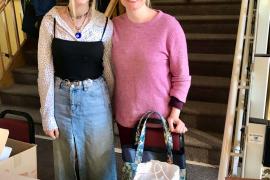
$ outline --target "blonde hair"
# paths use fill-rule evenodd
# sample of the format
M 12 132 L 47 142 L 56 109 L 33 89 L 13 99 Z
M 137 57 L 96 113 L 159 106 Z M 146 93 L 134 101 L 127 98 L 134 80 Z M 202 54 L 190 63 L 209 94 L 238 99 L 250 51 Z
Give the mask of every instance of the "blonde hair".
M 146 5 L 149 7 L 151 7 L 151 1 L 150 0 L 146 0 Z
M 90 0 L 89 3 L 90 8 L 91 6 L 91 10 L 92 12 L 97 9 L 96 4 L 96 0 Z

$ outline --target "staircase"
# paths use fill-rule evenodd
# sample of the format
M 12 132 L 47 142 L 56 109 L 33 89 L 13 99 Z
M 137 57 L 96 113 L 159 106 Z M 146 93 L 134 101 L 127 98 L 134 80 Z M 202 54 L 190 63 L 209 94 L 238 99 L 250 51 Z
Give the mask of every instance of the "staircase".
M 197 161 L 211 164 L 218 165 L 220 157 L 227 105 L 234 52 L 241 2 L 240 0 L 152 0 L 152 7 L 155 9 L 161 9 L 162 11 L 172 15 L 179 21 L 186 34 L 188 48 L 190 72 L 192 76 L 192 83 L 187 102 L 182 110 L 181 117 L 187 126 L 189 130 L 186 136 L 186 152 L 188 160 Z
M 38 74 L 37 65 L 37 40 L 30 39 L 32 40 L 26 40 L 26 41 L 22 48 L 20 49 L 15 57 L 14 61 L 21 59 L 25 60 L 25 65 L 22 67 L 14 69 L 12 73 L 14 81 L 14 83 L 11 87 L 4 89 L 0 89 L 0 98 L 1 102 L 0 107 L 0 111 L 7 109 L 17 110 L 29 113 L 32 117 L 35 123 L 36 134 L 43 135 L 43 131 L 41 125 L 41 117 L 39 111 L 40 106 L 37 85 L 37 72 Z
M 175 16 L 181 24 L 186 34 L 189 53 L 189 60 L 190 70 L 192 77 L 192 84 L 187 102 L 180 116 L 185 122 L 189 130 L 185 137 L 187 159 L 211 164 L 218 165 L 219 163 L 225 119 L 233 57 L 241 2 L 240 0 L 152 0 L 152 4 L 153 8 L 161 10 Z M 7 109 L 12 109 L 24 111 L 31 114 L 36 124 L 36 134 L 43 135 L 39 110 L 40 105 L 37 87 L 37 41 L 30 41 L 24 45 L 20 52 L 19 58 L 24 58 L 26 62 L 25 66 L 18 68 L 13 71 L 13 75 L 15 83 L 12 87 L 0 90 L 0 96 L 1 102 L 0 111 Z

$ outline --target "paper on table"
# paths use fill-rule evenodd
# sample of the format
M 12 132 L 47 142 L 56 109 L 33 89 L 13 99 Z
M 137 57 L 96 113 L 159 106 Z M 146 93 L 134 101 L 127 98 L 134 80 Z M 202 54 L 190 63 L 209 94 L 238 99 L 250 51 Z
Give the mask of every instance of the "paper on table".
M 11 154 L 12 148 L 5 146 L 4 150 L 3 151 L 0 155 L 0 161 L 4 160 L 9 158 L 10 154 Z

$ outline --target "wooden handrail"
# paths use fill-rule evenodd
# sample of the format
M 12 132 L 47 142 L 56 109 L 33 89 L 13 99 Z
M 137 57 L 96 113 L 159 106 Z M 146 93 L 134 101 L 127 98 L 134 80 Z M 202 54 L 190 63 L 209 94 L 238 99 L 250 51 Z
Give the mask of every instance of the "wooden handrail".
M 3 11 L 9 2 L 11 0 L 0 0 L 0 13 Z
M 236 108 L 237 101 L 239 97 L 238 92 L 239 81 L 239 77 L 241 72 L 241 68 L 243 65 L 243 54 L 244 42 L 245 32 L 247 25 L 247 19 L 250 18 L 248 12 L 248 8 L 253 2 L 253 0 L 242 0 L 241 7 L 240 16 L 237 35 L 237 39 L 235 47 L 235 52 L 234 56 L 232 73 L 230 86 L 230 90 L 227 108 L 226 119 L 223 138 L 223 142 L 219 169 L 218 180 L 224 180 L 225 178 L 228 174 L 230 159 L 231 152 L 232 148 L 232 142 L 234 130 L 235 119 L 236 111 L 237 106 Z M 243 119 L 238 119 L 236 123 L 243 124 L 238 122 L 238 121 Z
M 6 0 L 8 1 L 5 1 L 5 5 L 1 12 L 0 12 L 1 14 L 3 10 L 4 11 L 3 13 L 4 15 L 3 24 L 5 32 L 5 34 L 7 45 L 8 52 L 5 54 L 8 54 L 11 58 L 12 54 L 12 49 L 10 39 L 9 32 L 9 28 L 7 22 L 7 16 L 5 11 L 4 10 L 7 5 L 8 4 L 10 0 Z
M 105 16 L 110 17 L 111 17 L 119 0 L 110 0 L 110 2 L 105 12 Z
M 2 12 L 2 11 L 5 7 L 6 4 L 4 0 L 0 1 L 0 12 Z
M 19 37 L 19 32 L 17 18 L 15 6 L 13 0 L 0 0 L 0 13 L 3 17 L 1 26 L 3 26 L 5 36 L 4 37 L 4 38 L 6 42 L 6 47 L 7 48 L 3 49 L 0 48 L 0 57 L 1 55 L 0 62 L 0 69 L 1 67 L 3 73 L 3 77 L 0 77 L 1 79 L 0 78 L 1 87 L 7 87 L 6 85 L 11 82 L 12 82 L 11 73 L 11 67 L 13 63 L 14 55 L 17 54 L 19 49 L 20 49 L 21 45 Z M 4 64 L 3 60 L 3 56 L 5 56 L 9 59 L 11 63 L 9 63 L 8 67 L 5 67 Z M 10 10 L 6 11 L 8 5 L 9 7 L 10 5 Z M 12 49 L 12 45 L 14 46 L 14 49 Z M 11 37 L 13 38 L 11 43 Z M 15 31 L 11 31 L 12 29 Z M 12 41 L 15 40 L 15 42 Z M 5 80 L 8 79 L 7 81 Z

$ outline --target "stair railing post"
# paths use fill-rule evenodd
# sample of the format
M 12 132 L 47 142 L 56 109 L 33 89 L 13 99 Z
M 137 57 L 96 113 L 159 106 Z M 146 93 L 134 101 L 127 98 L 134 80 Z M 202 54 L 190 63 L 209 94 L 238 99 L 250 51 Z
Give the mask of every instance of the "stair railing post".
M 229 97 L 227 109 L 226 119 L 224 131 L 223 142 L 221 156 L 219 169 L 218 180 L 224 180 L 225 178 L 228 174 L 228 170 L 231 150 L 232 139 L 234 124 L 235 113 L 236 109 L 237 95 L 238 90 L 239 78 L 241 66 L 243 47 L 245 30 L 246 28 L 246 22 L 248 6 L 249 0 L 242 0 L 240 15 L 238 30 L 237 35 L 237 39 L 235 48 L 235 52 L 232 73 L 231 80 Z
M 0 68 L 2 69 L 0 69 L 2 72 L 1 77 L 0 75 L 0 79 L 2 79 L 4 72 L 5 74 L 5 69 L 3 59 L 4 61 L 3 57 L 3 53 L 1 49 L 1 46 L 0 48 L 0 55 L 1 67 Z
M 6 40 L 7 44 L 8 54 L 11 58 L 12 55 L 12 51 L 10 39 L 9 33 L 9 29 L 7 23 L 7 19 L 6 10 L 4 9 L 2 13 L 3 13 L 3 22 L 5 33 Z M 8 1 L 6 4 L 7 6 Z
M 15 29 L 15 35 L 17 50 L 18 51 L 20 47 L 19 34 L 18 28 L 18 24 L 16 14 L 14 0 L 12 0 L 10 1 L 11 5 L 12 13 L 12 17 L 13 25 Z
M 234 137 L 233 150 L 235 154 L 238 154 L 238 156 L 235 156 L 232 161 L 232 175 L 237 176 L 238 174 L 238 166 L 239 158 L 241 151 L 240 147 L 241 135 L 241 129 L 243 125 L 243 121 L 245 117 L 246 120 L 248 115 L 245 111 L 246 107 L 245 106 L 246 99 L 245 101 L 246 94 L 246 90 L 249 88 L 240 88 L 238 98 L 237 113 L 235 121 L 236 121 L 234 131 Z M 251 84 L 249 84 L 248 75 L 248 67 L 250 66 L 249 59 L 250 57 L 249 52 L 250 54 L 251 38 L 253 37 L 252 32 L 252 27 L 254 12 L 254 0 L 250 0 L 249 3 L 247 20 L 245 38 L 244 52 L 243 54 L 241 72 L 240 87 L 247 87 Z

